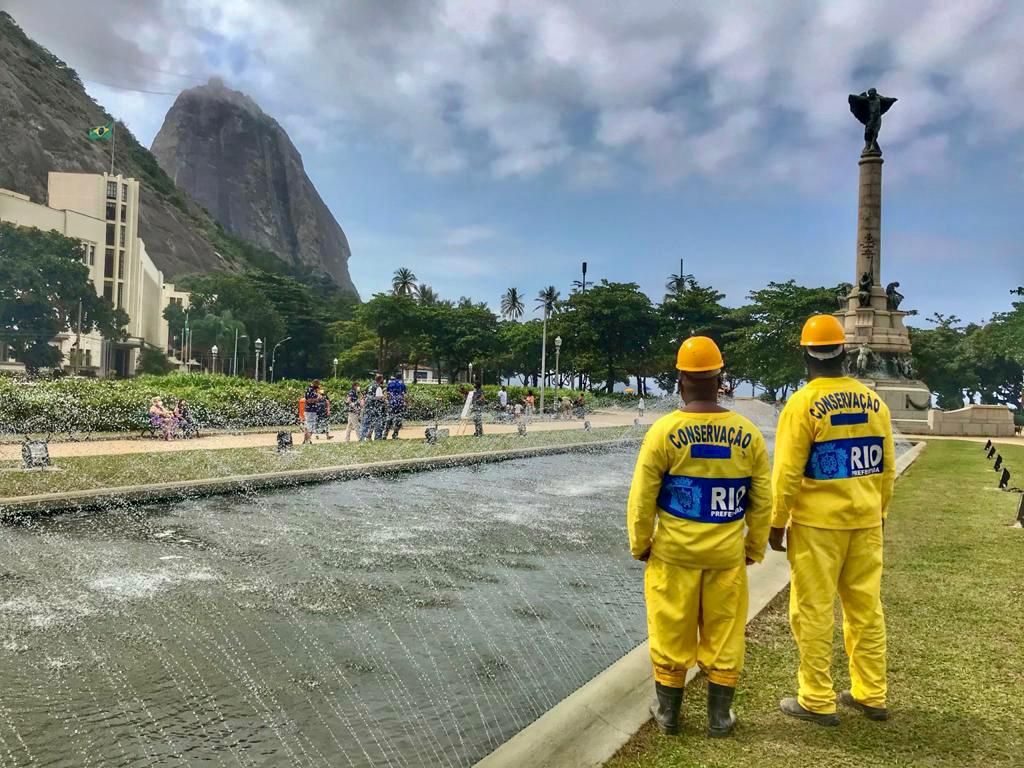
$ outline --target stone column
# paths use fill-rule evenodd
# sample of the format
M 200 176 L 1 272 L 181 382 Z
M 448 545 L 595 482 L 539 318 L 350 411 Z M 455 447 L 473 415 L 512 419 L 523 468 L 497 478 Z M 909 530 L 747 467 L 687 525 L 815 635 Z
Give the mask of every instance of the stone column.
M 881 238 L 881 192 L 883 159 L 880 153 L 875 152 L 862 155 L 859 161 L 858 220 L 856 264 L 856 274 L 852 283 L 857 286 L 863 273 L 870 270 L 873 286 L 881 286 L 880 252 Z

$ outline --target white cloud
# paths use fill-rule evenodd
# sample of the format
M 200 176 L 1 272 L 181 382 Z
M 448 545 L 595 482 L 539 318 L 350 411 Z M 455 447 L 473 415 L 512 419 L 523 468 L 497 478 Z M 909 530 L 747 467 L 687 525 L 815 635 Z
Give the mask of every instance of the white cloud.
M 494 238 L 496 233 L 491 229 L 481 226 L 466 226 L 452 229 L 448 231 L 444 238 L 445 243 L 449 246 L 454 247 L 463 247 L 489 240 Z
M 431 174 L 483 169 L 500 178 L 527 178 L 554 171 L 576 185 L 606 184 L 610 165 L 637 163 L 659 181 L 670 183 L 693 175 L 755 183 L 775 182 L 783 168 L 815 177 L 792 179 L 801 188 L 833 174 L 819 163 L 848 165 L 861 133 L 845 106 L 845 94 L 872 86 L 901 99 L 886 118 L 880 143 L 888 149 L 924 155 L 923 139 L 953 158 L 957 143 L 983 144 L 1017 138 L 1024 129 L 1024 64 L 1018 48 L 1024 36 L 1024 4 L 1010 0 L 904 0 L 792 0 L 786 3 L 694 5 L 665 0 L 628 4 L 556 0 L 398 0 L 389 3 L 337 2 L 326 0 L 165 0 L 145 4 L 108 0 L 103 14 L 51 0 L 7 0 L 13 14 L 57 52 L 101 79 L 161 90 L 190 84 L 162 73 L 220 71 L 231 86 L 247 91 L 269 112 L 300 126 L 298 140 L 321 147 L 328 136 L 368 135 L 404 147 L 410 163 Z M 154 100 L 121 99 L 117 104 L 144 133 L 151 130 Z M 118 50 L 119 61 L 103 57 L 103 50 Z M 915 173 L 934 170 L 914 161 Z

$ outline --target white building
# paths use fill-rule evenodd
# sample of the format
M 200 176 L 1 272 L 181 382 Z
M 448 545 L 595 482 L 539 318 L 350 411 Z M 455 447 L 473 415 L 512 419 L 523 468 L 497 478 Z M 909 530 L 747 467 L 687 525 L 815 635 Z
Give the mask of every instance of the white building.
M 140 349 L 147 346 L 167 352 L 172 347 L 163 310 L 172 301 L 188 307 L 188 294 L 176 291 L 173 284 L 164 282 L 163 276 L 147 255 L 144 242 L 138 237 L 138 213 L 140 186 L 136 180 L 118 175 L 51 172 L 48 177 L 48 206 L 34 203 L 26 196 L 0 188 L 0 221 L 57 232 L 82 241 L 86 248 L 85 262 L 97 292 L 128 313 L 127 339 L 115 343 L 102 339 L 98 333 L 82 334 L 80 344 L 74 327 L 55 339 L 64 357 L 64 365 L 92 375 L 130 376 L 135 373 Z M 22 368 L 4 344 L 0 344 L 0 369 Z

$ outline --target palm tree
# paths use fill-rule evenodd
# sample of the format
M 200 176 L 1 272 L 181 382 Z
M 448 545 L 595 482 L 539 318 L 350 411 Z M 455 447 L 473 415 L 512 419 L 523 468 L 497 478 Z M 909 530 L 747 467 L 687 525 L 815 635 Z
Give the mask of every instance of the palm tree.
M 694 276 L 690 274 L 685 274 L 681 272 L 678 274 L 671 274 L 666 283 L 666 289 L 672 294 L 677 295 L 686 291 L 688 287 L 693 287 L 694 281 Z
M 417 291 L 416 276 L 409 268 L 399 268 L 394 273 L 392 281 L 393 291 L 395 295 L 415 295 Z
M 537 298 L 538 308 L 543 308 L 546 316 L 548 316 L 555 313 L 557 303 L 560 298 L 560 292 L 553 286 L 549 286 L 539 292 Z
M 544 414 L 545 392 L 547 375 L 546 362 L 546 332 L 548 317 L 554 312 L 561 294 L 553 285 L 539 291 L 537 299 L 538 309 L 543 309 L 543 325 L 542 338 L 541 383 L 540 412 L 542 419 Z
M 420 304 L 424 306 L 432 306 L 438 303 L 439 297 L 432 287 L 426 284 L 420 284 L 418 288 L 418 299 Z
M 516 287 L 510 287 L 501 299 L 501 312 L 503 316 L 509 319 L 518 320 L 524 314 L 525 308 L 522 296 Z

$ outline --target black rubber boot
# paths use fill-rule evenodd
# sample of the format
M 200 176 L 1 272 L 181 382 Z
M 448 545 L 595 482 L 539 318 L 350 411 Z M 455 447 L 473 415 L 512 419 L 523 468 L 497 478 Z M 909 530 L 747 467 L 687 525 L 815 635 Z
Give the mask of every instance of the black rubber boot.
M 838 715 L 834 713 L 816 713 L 806 709 L 799 704 L 798 700 L 794 697 L 789 697 L 780 700 L 780 708 L 783 713 L 795 718 L 808 721 L 823 726 L 838 726 L 840 721 Z
M 679 718 L 685 689 L 668 687 L 656 682 L 656 698 L 650 707 L 650 712 L 659 730 L 666 735 L 677 735 L 681 729 Z
M 889 709 L 882 707 L 873 707 L 862 703 L 854 698 L 850 690 L 844 690 L 839 695 L 839 700 L 843 705 L 861 712 L 866 718 L 876 721 L 887 721 L 890 717 Z
M 731 707 L 736 688 L 708 682 L 707 691 L 707 704 L 708 736 L 712 738 L 725 738 L 731 734 L 738 720 Z

